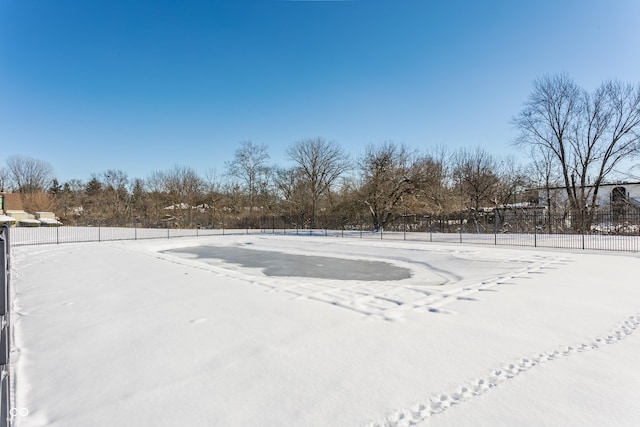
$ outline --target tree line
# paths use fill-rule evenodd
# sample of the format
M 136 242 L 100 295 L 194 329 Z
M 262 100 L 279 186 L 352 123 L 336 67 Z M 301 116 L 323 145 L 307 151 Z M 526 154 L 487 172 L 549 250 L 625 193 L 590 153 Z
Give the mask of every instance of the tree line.
M 449 153 L 442 150 L 427 154 L 400 144 L 388 142 L 367 146 L 362 158 L 352 159 L 338 143 L 321 138 L 301 140 L 290 146 L 286 152 L 293 165 L 289 167 L 270 166 L 267 146 L 246 141 L 240 143 L 232 160 L 225 164 L 225 173 L 221 178 L 214 175 L 201 176 L 188 166 L 175 166 L 169 170 L 152 172 L 146 179 L 129 178 L 125 171 L 112 169 L 95 174 L 87 182 L 75 178 L 61 184 L 53 175 L 51 166 L 40 160 L 13 155 L 7 161 L 5 185 L 22 194 L 25 208 L 30 211 L 54 211 L 65 224 L 82 223 L 93 220 L 116 224 L 134 221 L 173 223 L 177 226 L 214 226 L 219 217 L 233 215 L 284 215 L 304 217 L 313 225 L 317 215 L 358 215 L 368 217 L 375 229 L 383 228 L 392 216 L 402 213 L 448 213 L 463 209 L 499 205 L 515 201 L 518 193 L 527 183 L 525 171 L 513 166 L 512 162 L 500 161 L 480 148 Z
M 0 188 L 21 193 L 25 209 L 29 211 L 54 211 L 66 225 L 96 221 L 108 224 L 137 222 L 187 227 L 214 227 L 221 217 L 237 215 L 283 215 L 305 217 L 312 227 L 318 215 L 366 216 L 375 230 L 383 229 L 392 217 L 403 213 L 437 215 L 496 207 L 538 199 L 540 191 L 548 193 L 546 199 L 551 209 L 550 189 L 560 187 L 564 193 L 562 207 L 575 217 L 592 218 L 599 187 L 622 160 L 636 158 L 640 152 L 640 86 L 613 81 L 604 82 L 593 94 L 581 89 L 566 74 L 539 78 L 522 109 L 511 121 L 520 133 L 514 145 L 530 153 L 528 164 L 518 165 L 514 159 L 496 157 L 480 147 L 451 151 L 436 147 L 423 151 L 390 141 L 369 145 L 362 156 L 353 159 L 337 142 L 318 137 L 292 143 L 285 152 L 292 166 L 284 167 L 270 164 L 269 146 L 251 141 L 240 141 L 232 159 L 226 162 L 224 174 L 208 173 L 202 176 L 188 166 L 178 165 L 163 171 L 155 171 L 145 178 L 130 178 L 124 170 L 112 169 L 93 174 L 88 181 L 74 179 L 61 183 L 55 178 L 52 167 L 46 161 L 20 156 L 10 156 L 0 171 Z

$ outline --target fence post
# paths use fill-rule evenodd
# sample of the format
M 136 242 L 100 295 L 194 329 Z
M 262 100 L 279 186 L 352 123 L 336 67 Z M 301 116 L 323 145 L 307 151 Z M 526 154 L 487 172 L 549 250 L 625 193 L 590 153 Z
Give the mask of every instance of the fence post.
M 585 208 L 581 209 L 581 226 L 582 244 L 582 248 L 584 251 L 585 247 L 585 233 L 584 214 L 584 209 Z
M 10 317 L 10 303 L 9 299 L 10 293 L 10 233 L 8 225 L 4 224 L 0 228 L 0 263 L 2 267 L 2 272 L 0 278 L 0 286 L 2 289 L 2 300 L 0 306 L 1 325 L 0 338 L 0 362 L 1 380 L 0 393 L 2 398 L 0 404 L 0 426 L 11 426 L 11 406 L 10 371 L 8 367 L 10 355 L 11 332 Z
M 432 221 L 432 215 L 430 215 L 429 218 L 429 228 L 430 238 L 430 242 L 433 242 L 433 238 Z
M 494 246 L 498 246 L 498 220 L 499 216 L 498 212 L 498 208 L 493 208 L 493 244 Z
M 403 240 L 407 241 L 406 240 L 406 218 L 404 214 L 403 216 Z
M 60 227 L 58 225 L 56 228 L 56 244 L 57 244 L 61 243 L 59 241 L 59 231 Z
M 8 300 L 8 277 L 9 273 L 8 256 L 8 244 L 6 236 L 8 235 L 8 228 L 4 224 L 0 230 L 0 264 L 2 267 L 2 274 L 0 277 L 0 286 L 2 294 L 0 296 L 0 316 L 5 316 L 9 307 Z M 2 360 L 0 360 L 0 364 L 5 364 L 4 357 L 5 356 L 4 347 L 0 349 Z M 4 324 L 3 320 L 2 324 Z
M 537 247 L 537 213 L 535 209 L 533 212 L 533 218 L 534 236 L 534 247 Z

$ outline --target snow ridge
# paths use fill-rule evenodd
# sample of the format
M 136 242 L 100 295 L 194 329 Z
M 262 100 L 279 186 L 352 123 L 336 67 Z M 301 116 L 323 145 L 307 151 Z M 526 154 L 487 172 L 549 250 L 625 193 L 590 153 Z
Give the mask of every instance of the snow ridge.
M 564 264 L 568 261 L 564 258 L 539 256 L 534 259 L 526 259 L 531 264 L 517 271 L 447 290 L 440 290 L 436 288 L 411 285 L 375 283 L 358 283 L 347 285 L 332 286 L 328 284 L 313 283 L 299 284 L 281 287 L 275 282 L 271 282 L 272 289 L 278 291 L 285 291 L 301 298 L 306 298 L 327 303 L 357 312 L 364 315 L 391 321 L 403 319 L 408 312 L 452 313 L 442 307 L 454 301 L 475 301 L 474 294 L 505 283 L 518 277 L 539 273 L 545 269 Z
M 453 392 L 436 394 L 425 400 L 411 405 L 407 408 L 397 410 L 388 415 L 384 419 L 366 424 L 366 427 L 405 427 L 414 426 L 428 421 L 428 419 L 472 398 L 481 395 L 504 382 L 517 376 L 541 364 L 579 353 L 596 350 L 607 345 L 617 343 L 633 333 L 640 325 L 640 313 L 628 317 L 615 329 L 606 335 L 574 345 L 563 346 L 555 350 L 544 352 L 528 358 L 522 358 L 496 369 L 491 370 L 487 375 L 455 388 Z

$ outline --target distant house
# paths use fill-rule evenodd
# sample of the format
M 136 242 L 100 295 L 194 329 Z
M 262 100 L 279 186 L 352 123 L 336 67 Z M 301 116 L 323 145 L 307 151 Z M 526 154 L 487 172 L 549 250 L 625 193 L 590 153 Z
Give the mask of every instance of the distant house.
M 596 201 L 596 208 L 608 207 L 614 210 L 624 208 L 636 208 L 640 209 L 640 182 L 620 182 L 614 183 L 601 184 L 598 190 L 598 195 Z M 547 198 L 547 191 L 543 188 L 539 188 L 531 191 L 535 196 L 530 200 L 539 206 L 548 206 L 550 200 L 552 206 L 556 206 L 565 202 L 567 197 L 565 187 L 551 187 L 549 190 L 549 195 Z M 592 194 L 594 186 L 587 186 L 588 194 Z
M 7 210 L 13 210 L 22 211 L 23 209 L 23 205 L 21 195 L 18 193 L 12 193 L 0 192 L 0 213 L 5 215 Z
M 12 193 L 0 192 L 0 225 L 9 224 L 7 225 L 13 226 L 17 223 L 17 219 L 12 216 L 7 212 L 17 210 L 21 212 L 23 208 L 22 201 L 20 194 L 16 193 Z
M 36 212 L 35 215 L 24 211 L 21 195 L 18 193 L 0 193 L 0 225 L 5 224 L 9 224 L 12 226 L 34 227 L 45 226 L 58 226 L 63 224 L 56 219 L 54 212 Z

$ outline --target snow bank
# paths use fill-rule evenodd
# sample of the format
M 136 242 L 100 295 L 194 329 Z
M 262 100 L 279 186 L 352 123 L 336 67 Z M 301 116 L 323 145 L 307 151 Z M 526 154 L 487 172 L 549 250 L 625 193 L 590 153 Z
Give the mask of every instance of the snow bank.
M 41 217 L 39 220 L 42 226 L 60 226 L 63 224 L 62 223 L 54 218 Z

